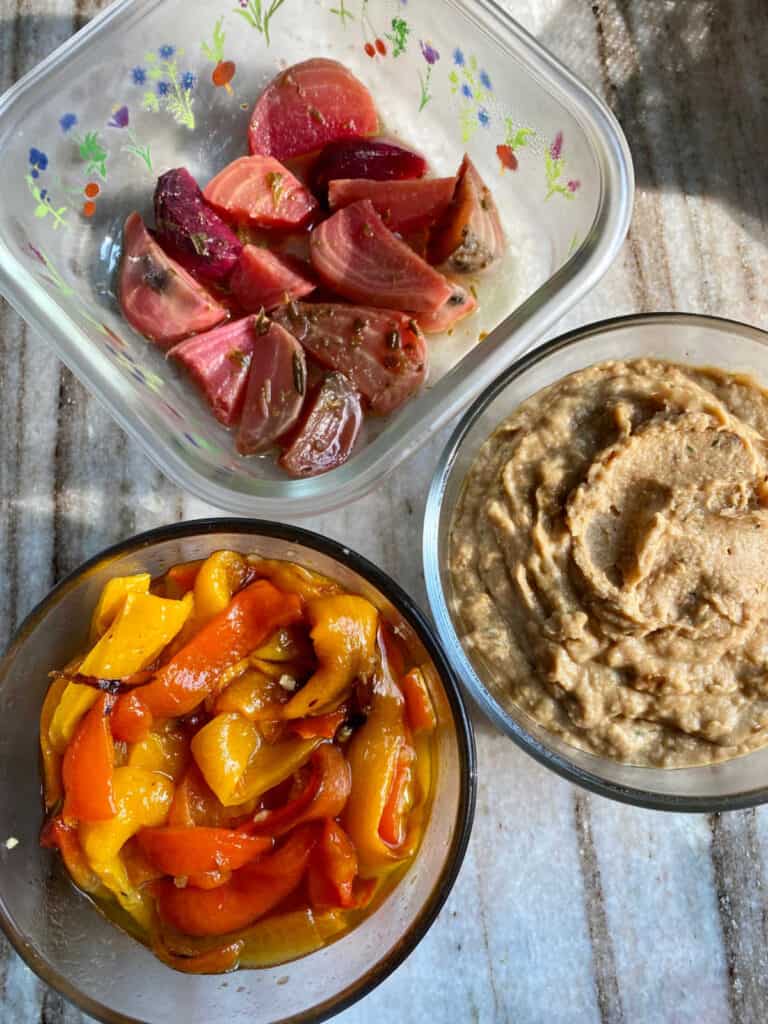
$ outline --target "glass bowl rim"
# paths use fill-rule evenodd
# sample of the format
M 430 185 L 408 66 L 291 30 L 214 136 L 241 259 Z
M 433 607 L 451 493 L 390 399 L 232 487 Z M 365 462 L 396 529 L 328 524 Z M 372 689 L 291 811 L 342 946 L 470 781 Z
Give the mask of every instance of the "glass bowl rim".
M 566 755 L 558 753 L 532 735 L 521 721 L 509 714 L 492 696 L 463 649 L 447 604 L 440 576 L 440 556 L 438 541 L 447 484 L 467 436 L 480 416 L 505 389 L 542 361 L 557 352 L 612 331 L 646 328 L 663 323 L 672 327 L 691 324 L 735 334 L 768 346 L 768 332 L 741 321 L 698 313 L 659 311 L 648 313 L 622 315 L 586 324 L 565 333 L 529 351 L 513 363 L 478 396 L 461 418 L 440 455 L 428 492 L 423 525 L 422 551 L 427 594 L 436 629 L 453 669 L 475 704 L 500 731 L 540 764 L 589 792 L 623 803 L 647 809 L 691 813 L 711 813 L 756 807 L 768 801 L 768 784 L 727 796 L 684 796 L 654 792 L 635 786 L 622 785 L 606 779 L 596 772 L 578 767 Z M 649 772 L 683 770 L 631 766 Z
M 274 1023 L 322 1022 L 339 1013 L 369 994 L 404 962 L 428 932 L 452 890 L 465 856 L 475 814 L 477 782 L 475 737 L 473 727 L 458 680 L 432 625 L 407 592 L 389 575 L 347 545 L 303 528 L 268 520 L 221 517 L 211 517 L 173 523 L 139 533 L 99 551 L 67 574 L 33 607 L 14 632 L 0 660 L 0 689 L 4 683 L 18 647 L 42 624 L 48 612 L 91 568 L 122 555 L 136 554 L 160 542 L 219 533 L 261 536 L 309 547 L 351 569 L 377 589 L 411 625 L 436 668 L 452 713 L 459 759 L 459 797 L 455 829 L 440 872 L 418 914 L 408 930 L 397 941 L 390 953 L 372 965 L 356 982 L 324 1002 Z M 81 1010 L 108 1024 L 145 1024 L 140 1020 L 114 1011 L 78 989 L 33 948 L 13 924 L 0 891 L 0 927 L 16 952 L 35 974 Z

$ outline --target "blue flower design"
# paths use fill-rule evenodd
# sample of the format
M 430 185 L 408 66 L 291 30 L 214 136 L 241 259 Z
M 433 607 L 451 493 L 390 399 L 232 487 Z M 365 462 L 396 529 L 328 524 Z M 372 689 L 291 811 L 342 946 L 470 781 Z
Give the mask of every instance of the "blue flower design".
M 137 66 L 132 69 L 131 74 L 132 80 L 134 84 L 140 86 L 145 84 L 147 79 L 147 74 L 145 69 L 141 66 Z
M 69 132 L 77 123 L 78 119 L 74 113 L 66 113 L 58 120 L 62 131 L 65 133 Z
M 463 83 L 461 89 L 461 93 L 466 99 L 471 99 L 473 95 L 470 87 L 467 83 Z
M 45 171 L 48 166 L 48 159 L 45 153 L 33 147 L 29 150 L 29 162 L 31 166 L 31 176 L 38 179 L 40 171 Z
M 47 189 L 42 189 L 40 192 L 40 197 L 43 201 L 47 198 L 48 194 Z
M 171 89 L 171 84 L 167 81 L 161 80 L 163 81 L 158 82 L 157 91 L 158 95 L 162 97 L 166 96 L 170 93 Z
M 453 60 L 455 65 L 461 67 L 465 66 L 465 58 L 463 53 L 461 49 L 457 47 L 453 53 Z
M 167 44 L 160 46 L 158 52 L 160 57 L 165 60 L 170 60 L 174 56 L 175 50 L 174 46 Z
M 182 88 L 186 91 L 189 91 L 193 89 L 196 83 L 196 77 L 194 73 L 190 71 L 186 71 L 182 76 L 181 81 Z
M 486 70 L 481 70 L 479 77 L 480 81 L 484 89 L 488 91 L 492 91 L 492 85 L 490 77 Z
M 477 113 L 478 121 L 482 127 L 487 127 L 490 123 L 490 116 L 488 112 L 485 108 L 480 108 Z

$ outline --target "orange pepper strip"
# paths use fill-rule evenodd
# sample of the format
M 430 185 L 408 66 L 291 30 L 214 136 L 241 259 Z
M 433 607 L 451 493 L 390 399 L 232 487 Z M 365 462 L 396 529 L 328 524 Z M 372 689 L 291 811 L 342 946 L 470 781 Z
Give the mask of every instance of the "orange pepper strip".
M 93 706 L 80 723 L 64 755 L 62 767 L 62 777 L 65 796 L 63 815 L 65 821 L 97 822 L 112 818 L 117 813 L 112 790 L 115 755 L 108 715 L 114 703 L 114 697 L 102 693 Z
M 113 736 L 116 740 L 124 741 L 128 743 L 136 743 L 140 741 L 148 734 L 152 721 L 152 716 L 147 707 L 135 693 L 126 693 L 119 696 L 112 714 L 110 722 Z
M 227 883 L 231 879 L 232 871 L 227 869 L 222 869 L 209 872 L 194 874 L 187 876 L 187 885 L 195 888 L 207 890 L 219 887 Z
M 305 825 L 293 832 L 282 847 L 271 855 L 247 865 L 234 873 L 231 880 L 226 884 L 207 891 L 188 887 L 180 890 L 168 879 L 156 883 L 154 889 L 160 918 L 184 934 L 194 936 L 221 935 L 246 927 L 267 913 L 296 889 L 302 880 L 319 833 L 317 826 Z
M 329 817 L 325 822 L 321 839 L 313 854 L 308 878 L 310 899 L 313 908 L 332 907 L 351 908 L 355 906 L 354 881 L 358 873 L 358 860 L 354 846 L 343 828 Z
M 224 670 L 242 659 L 276 629 L 300 621 L 302 612 L 300 599 L 294 595 L 283 594 L 265 579 L 250 585 L 235 595 L 226 609 L 215 616 L 156 674 L 152 682 L 141 690 L 141 699 L 155 717 L 174 717 L 189 713 L 213 690 L 219 676 Z
M 312 772 L 305 788 L 298 796 L 278 809 L 259 812 L 249 830 L 262 835 L 280 836 L 302 823 L 327 817 L 333 818 L 342 812 L 350 793 L 351 785 L 350 770 L 343 753 L 331 743 L 324 743 L 313 753 L 311 761 Z
M 212 872 L 219 870 L 236 870 L 263 853 L 272 849 L 272 838 L 252 836 L 240 831 L 219 828 L 163 826 L 143 829 L 137 836 L 139 845 L 152 863 L 165 874 L 179 877 Z
M 198 560 L 190 562 L 180 563 L 171 567 L 162 579 L 166 592 L 166 596 L 170 598 L 179 599 L 194 588 L 195 581 L 203 561 Z
M 346 707 L 343 707 L 324 715 L 295 720 L 289 723 L 291 730 L 303 738 L 321 737 L 328 739 L 333 739 L 339 727 L 347 717 L 348 712 Z
M 420 668 L 414 667 L 401 679 L 400 686 L 404 696 L 406 708 L 406 716 L 411 729 L 415 733 L 422 731 L 432 731 L 436 725 L 436 715 L 426 683 L 424 674 Z
M 404 841 L 407 833 L 408 817 L 413 801 L 412 790 L 414 751 L 407 743 L 403 743 L 400 748 L 397 764 L 386 804 L 383 809 L 379 825 L 379 834 L 384 841 L 394 847 L 399 847 Z
M 77 827 L 65 824 L 61 817 L 56 817 L 46 822 L 40 834 L 40 845 L 45 848 L 58 848 L 68 872 L 75 884 L 85 892 L 93 894 L 103 889 L 100 880 L 92 870 L 79 841 Z
M 232 970 L 236 967 L 244 945 L 244 940 L 236 940 L 232 942 L 192 956 L 184 956 L 171 953 L 165 946 L 157 942 L 153 944 L 153 951 L 160 960 L 170 967 L 180 972 L 194 974 L 215 974 L 224 973 Z

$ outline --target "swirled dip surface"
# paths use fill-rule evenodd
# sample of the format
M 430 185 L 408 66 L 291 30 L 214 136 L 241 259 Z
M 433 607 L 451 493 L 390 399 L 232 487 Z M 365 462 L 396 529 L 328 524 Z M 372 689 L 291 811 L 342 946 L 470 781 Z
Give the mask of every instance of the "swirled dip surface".
M 452 602 L 471 656 L 482 661 L 495 680 L 496 692 L 577 747 L 630 763 L 674 767 L 725 760 L 768 744 L 768 395 L 750 378 L 652 360 L 601 363 L 569 376 L 528 399 L 485 443 L 471 468 L 454 517 L 451 538 Z

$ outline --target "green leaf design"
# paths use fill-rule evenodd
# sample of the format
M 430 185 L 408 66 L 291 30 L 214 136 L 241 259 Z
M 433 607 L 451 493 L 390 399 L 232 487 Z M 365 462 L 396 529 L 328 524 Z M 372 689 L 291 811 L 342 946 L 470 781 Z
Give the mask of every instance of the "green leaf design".
M 155 93 L 151 91 L 146 91 L 143 97 L 142 104 L 145 110 L 152 112 L 158 112 L 160 108 L 158 98 Z
M 201 45 L 201 50 L 204 56 L 212 63 L 217 64 L 223 60 L 224 54 L 225 34 L 223 30 L 223 16 L 216 21 L 213 31 L 212 41 L 209 46 L 205 41 Z
M 410 32 L 410 28 L 405 20 L 399 17 L 394 17 L 391 22 L 392 32 L 385 34 L 387 39 L 391 41 L 393 45 L 392 56 L 396 58 L 405 52 L 407 48 L 407 43 Z

